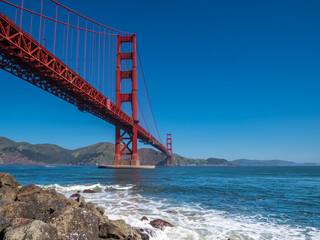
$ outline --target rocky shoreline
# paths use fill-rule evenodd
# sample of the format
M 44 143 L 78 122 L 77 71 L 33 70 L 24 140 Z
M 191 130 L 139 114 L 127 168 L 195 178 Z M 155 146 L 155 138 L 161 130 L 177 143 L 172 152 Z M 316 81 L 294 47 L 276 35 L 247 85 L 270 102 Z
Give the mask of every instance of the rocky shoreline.
M 105 209 L 90 202 L 86 202 L 81 194 L 77 193 L 74 197 L 69 199 L 52 189 L 45 190 L 33 184 L 22 186 L 8 173 L 0 173 L 0 240 L 16 240 L 20 239 L 31 240 L 51 240 L 55 239 L 62 240 L 88 240 L 105 239 L 148 240 L 155 233 L 147 229 L 136 229 L 130 225 L 126 224 L 124 220 L 110 220 L 105 214 Z M 171 224 L 160 219 L 150 220 L 150 225 L 155 228 L 162 229 L 165 227 L 172 227 Z M 141 220 L 149 221 L 147 217 L 143 216 Z

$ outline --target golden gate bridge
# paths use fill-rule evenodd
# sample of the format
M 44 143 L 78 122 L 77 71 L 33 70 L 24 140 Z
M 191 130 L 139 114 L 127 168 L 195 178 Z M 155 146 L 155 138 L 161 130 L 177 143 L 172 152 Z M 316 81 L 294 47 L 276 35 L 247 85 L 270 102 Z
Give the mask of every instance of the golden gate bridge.
M 166 147 L 162 142 L 155 120 L 151 105 L 138 47 L 136 35 L 111 28 L 86 17 L 54 0 L 25 1 L 21 0 L 12 1 L 0 0 L 0 68 L 76 106 L 79 110 L 90 113 L 114 125 L 115 129 L 115 153 L 113 163 L 113 167 L 139 167 L 140 163 L 137 149 L 138 141 L 152 146 L 166 155 L 167 166 L 175 166 L 172 150 L 172 141 L 171 134 L 166 135 Z

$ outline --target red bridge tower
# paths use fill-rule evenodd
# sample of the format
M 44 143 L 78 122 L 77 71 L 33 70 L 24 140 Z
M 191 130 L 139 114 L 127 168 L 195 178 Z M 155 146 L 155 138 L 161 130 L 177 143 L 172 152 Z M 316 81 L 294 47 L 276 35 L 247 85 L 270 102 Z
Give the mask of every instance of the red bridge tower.
M 172 138 L 171 134 L 167 134 L 166 137 L 166 146 L 167 150 L 170 155 L 167 158 L 167 166 L 174 166 L 175 164 L 173 155 L 172 150 Z
M 112 165 L 130 165 L 139 166 L 140 164 L 137 151 L 138 125 L 139 121 L 137 117 L 137 75 L 136 52 L 136 35 L 128 36 L 122 36 L 118 35 L 117 40 L 117 50 L 116 73 L 116 104 L 120 109 L 123 102 L 131 102 L 132 117 L 134 122 L 132 129 L 121 129 L 120 124 L 116 124 L 115 152 L 114 160 Z M 121 83 L 123 79 L 131 79 L 132 86 L 131 89 L 131 93 L 121 93 Z M 132 69 L 127 71 L 122 71 L 120 62 L 124 60 L 132 60 Z M 132 43 L 132 52 L 121 52 L 121 43 Z M 130 157 L 124 159 L 121 157 L 127 155 Z

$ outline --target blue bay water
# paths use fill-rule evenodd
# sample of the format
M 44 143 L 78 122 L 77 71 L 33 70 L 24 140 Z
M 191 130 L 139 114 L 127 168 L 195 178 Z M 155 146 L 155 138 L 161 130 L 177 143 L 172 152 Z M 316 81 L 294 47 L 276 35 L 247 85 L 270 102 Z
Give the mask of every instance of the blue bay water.
M 89 188 L 97 190 L 97 194 L 84 194 L 85 199 L 106 207 L 106 214 L 112 219 L 122 218 L 135 227 L 152 228 L 147 223 L 139 220 L 142 216 L 146 216 L 150 219 L 161 218 L 170 222 L 176 227 L 164 229 L 165 231 L 156 230 L 152 239 L 284 239 L 320 239 L 320 167 L 160 167 L 153 170 L 123 170 L 99 169 L 95 166 L 57 166 L 53 167 L 37 166 L 0 166 L 0 172 L 10 172 L 22 185 L 34 183 L 45 188 L 54 188 L 68 197 L 77 191 Z

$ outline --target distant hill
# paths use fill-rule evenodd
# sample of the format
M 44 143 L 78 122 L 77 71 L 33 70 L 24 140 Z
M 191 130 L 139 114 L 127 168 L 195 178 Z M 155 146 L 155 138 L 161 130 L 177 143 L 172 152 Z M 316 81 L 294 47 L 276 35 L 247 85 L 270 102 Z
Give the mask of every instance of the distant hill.
M 63 165 L 85 165 L 108 164 L 112 164 L 114 153 L 114 144 L 105 142 L 91 145 L 73 150 L 66 149 L 53 144 L 32 144 L 24 142 L 16 142 L 4 137 L 0 137 L 0 164 L 11 165 L 9 164 L 23 165 L 38 164 L 42 165 L 46 164 Z M 215 158 L 201 159 L 193 159 L 184 157 L 174 153 L 174 157 L 177 164 L 183 166 L 236 166 L 240 164 L 234 162 L 230 162 L 224 159 Z M 138 153 L 141 165 L 156 165 L 160 166 L 166 164 L 166 156 L 160 152 L 150 148 L 143 148 L 138 150 Z
M 299 166 L 304 165 L 302 166 L 311 165 L 318 165 L 314 163 L 298 163 L 290 161 L 278 160 L 257 160 L 241 159 L 237 159 L 239 160 L 235 160 L 232 162 L 239 163 L 240 166 Z
M 50 144 L 31 144 L 23 142 L 15 142 L 4 137 L 0 137 L 0 164 L 20 164 L 24 165 L 35 164 L 75 165 L 85 165 L 108 164 L 112 164 L 114 153 L 114 144 L 104 142 L 73 150 L 66 149 L 56 145 Z M 142 157 L 141 162 L 147 164 L 151 161 L 153 164 L 157 164 L 162 161 L 165 157 L 164 155 L 151 149 L 150 150 L 144 149 L 139 149 L 139 154 Z M 157 156 L 156 159 L 153 155 Z M 145 160 L 149 158 L 149 161 Z

